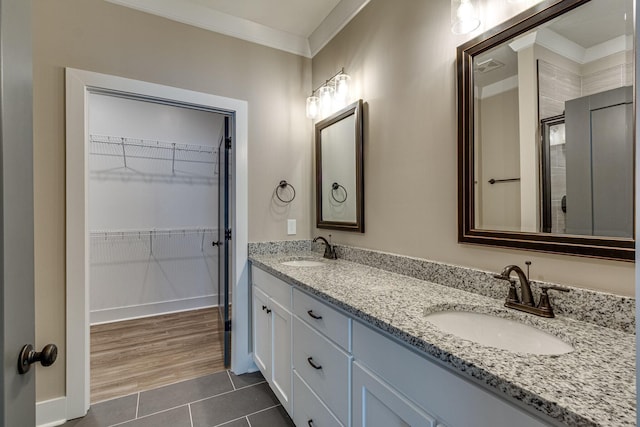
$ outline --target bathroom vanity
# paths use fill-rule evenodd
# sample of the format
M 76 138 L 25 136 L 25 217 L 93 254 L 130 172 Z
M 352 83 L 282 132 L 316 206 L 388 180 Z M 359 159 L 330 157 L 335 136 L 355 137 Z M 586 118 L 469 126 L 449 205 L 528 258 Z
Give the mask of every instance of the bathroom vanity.
M 256 363 L 297 426 L 389 426 L 400 425 L 446 427 L 582 425 L 586 426 L 635 425 L 635 388 L 634 335 L 565 317 L 545 319 L 503 308 L 503 301 L 345 260 L 325 260 L 312 251 L 299 253 L 251 255 L 252 269 L 254 356 Z M 427 320 L 427 315 L 441 311 L 468 311 L 509 318 L 552 334 L 572 346 L 575 351 L 559 355 L 526 354 L 481 345 L 441 331 Z

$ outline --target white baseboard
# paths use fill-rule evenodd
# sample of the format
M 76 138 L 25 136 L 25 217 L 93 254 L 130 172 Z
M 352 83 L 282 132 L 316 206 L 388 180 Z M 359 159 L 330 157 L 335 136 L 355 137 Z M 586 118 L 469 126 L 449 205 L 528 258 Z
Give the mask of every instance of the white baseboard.
M 91 311 L 90 316 L 90 324 L 93 325 L 153 316 L 215 306 L 218 306 L 218 294 L 179 300 L 167 301 L 115 308 Z
M 66 396 L 57 398 L 36 403 L 36 427 L 52 427 L 62 425 L 67 421 L 66 416 Z

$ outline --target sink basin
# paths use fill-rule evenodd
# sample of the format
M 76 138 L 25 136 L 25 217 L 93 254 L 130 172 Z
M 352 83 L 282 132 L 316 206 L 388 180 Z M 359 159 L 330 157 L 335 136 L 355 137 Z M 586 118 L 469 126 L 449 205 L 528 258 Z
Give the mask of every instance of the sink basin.
M 300 267 L 314 267 L 323 266 L 325 263 L 321 261 L 310 260 L 302 259 L 296 259 L 298 260 L 293 260 L 282 262 L 281 264 L 289 266 Z
M 572 352 L 574 348 L 555 336 L 534 327 L 515 321 L 481 313 L 458 311 L 443 311 L 427 315 L 426 319 L 443 331 L 474 342 L 483 345 L 520 353 L 543 355 L 557 355 Z

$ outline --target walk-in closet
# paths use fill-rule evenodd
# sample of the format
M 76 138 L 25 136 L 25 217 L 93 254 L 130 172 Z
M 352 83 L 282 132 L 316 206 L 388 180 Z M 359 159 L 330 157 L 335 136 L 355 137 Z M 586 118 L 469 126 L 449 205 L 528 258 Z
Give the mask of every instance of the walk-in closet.
M 222 342 L 223 337 L 219 312 L 219 221 L 220 148 L 225 139 L 225 116 L 219 113 L 106 93 L 90 93 L 87 143 L 88 143 L 89 186 L 88 194 L 90 266 L 89 273 L 91 377 L 91 401 L 95 402 L 211 373 L 224 369 Z

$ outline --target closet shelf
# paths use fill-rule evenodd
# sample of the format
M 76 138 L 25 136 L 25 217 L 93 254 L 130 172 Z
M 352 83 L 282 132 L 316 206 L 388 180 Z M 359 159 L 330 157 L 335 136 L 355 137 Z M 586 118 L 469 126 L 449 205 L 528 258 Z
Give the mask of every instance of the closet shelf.
M 131 158 L 161 160 L 172 162 L 172 172 L 175 173 L 175 162 L 198 163 L 216 165 L 218 150 L 214 146 L 167 142 L 162 141 L 116 136 L 111 136 L 92 134 L 89 136 L 90 148 L 90 154 L 103 156 L 120 157 L 123 159 L 124 167 L 127 167 L 127 159 Z

